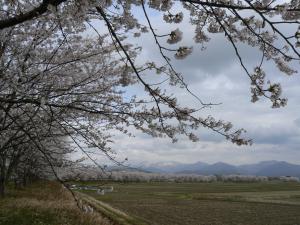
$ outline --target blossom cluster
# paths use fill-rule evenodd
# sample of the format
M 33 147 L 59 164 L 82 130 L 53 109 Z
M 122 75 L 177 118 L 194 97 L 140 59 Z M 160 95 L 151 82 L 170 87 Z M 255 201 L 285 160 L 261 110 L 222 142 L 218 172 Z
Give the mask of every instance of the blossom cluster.
M 177 27 L 177 29 L 173 31 L 169 34 L 169 39 L 168 37 L 167 43 L 172 44 L 174 44 L 181 41 L 182 39 L 182 34 L 183 34 Z
M 164 14 L 163 18 L 165 22 L 170 23 L 178 23 L 182 22 L 183 18 L 183 14 L 184 13 L 180 12 L 174 15 L 170 13 L 166 14 Z
M 184 46 L 183 47 L 179 47 L 176 52 L 175 54 L 175 58 L 178 59 L 183 59 L 187 57 L 188 55 L 192 53 L 193 48 L 192 47 L 188 47 Z

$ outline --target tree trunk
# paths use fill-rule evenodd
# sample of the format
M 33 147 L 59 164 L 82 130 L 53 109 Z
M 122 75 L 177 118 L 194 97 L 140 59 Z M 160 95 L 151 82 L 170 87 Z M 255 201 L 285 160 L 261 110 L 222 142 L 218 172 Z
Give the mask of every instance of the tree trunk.
M 5 165 L 6 161 L 5 158 L 0 158 L 0 197 L 4 197 L 5 193 L 5 175 L 6 177 L 5 168 L 6 170 Z
M 5 193 L 5 181 L 4 177 L 1 176 L 0 179 L 0 197 L 4 197 Z
M 25 176 L 24 174 L 23 178 L 23 182 L 22 183 L 24 188 L 27 184 L 26 174 Z

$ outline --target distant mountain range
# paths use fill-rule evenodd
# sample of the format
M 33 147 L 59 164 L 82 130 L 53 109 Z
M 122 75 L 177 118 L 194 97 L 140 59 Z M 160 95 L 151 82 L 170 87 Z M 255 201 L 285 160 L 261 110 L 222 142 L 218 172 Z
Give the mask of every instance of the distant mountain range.
M 166 162 L 150 164 L 144 164 L 144 166 L 138 168 L 144 171 L 159 173 L 199 174 L 206 175 L 218 175 L 239 174 L 246 175 L 269 176 L 295 176 L 300 178 L 300 165 L 293 164 L 282 161 L 264 161 L 254 164 L 249 164 L 236 166 L 221 162 L 210 164 L 199 162 L 191 164 L 186 164 L 174 162 Z

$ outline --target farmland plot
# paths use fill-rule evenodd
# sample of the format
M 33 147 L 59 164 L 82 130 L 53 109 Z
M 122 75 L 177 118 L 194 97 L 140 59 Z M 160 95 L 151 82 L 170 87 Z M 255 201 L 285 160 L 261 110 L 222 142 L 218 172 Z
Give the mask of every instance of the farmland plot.
M 94 192 L 86 192 L 91 196 L 141 220 L 141 222 L 156 225 L 237 225 L 296 225 L 300 224 L 300 183 L 268 182 L 265 183 L 128 183 L 124 184 L 118 183 L 112 184 L 114 187 L 114 192 L 102 196 L 98 195 Z

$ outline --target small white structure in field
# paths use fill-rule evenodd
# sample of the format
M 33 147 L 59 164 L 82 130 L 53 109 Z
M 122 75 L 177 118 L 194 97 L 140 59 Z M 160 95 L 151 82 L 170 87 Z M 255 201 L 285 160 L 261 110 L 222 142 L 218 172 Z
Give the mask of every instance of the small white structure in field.
M 113 192 L 113 186 L 109 186 L 111 187 L 105 189 L 105 192 Z
M 106 192 L 102 189 L 98 189 L 97 192 L 97 194 L 102 195 L 106 194 L 104 193 Z

